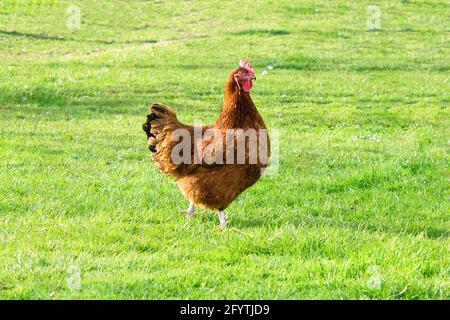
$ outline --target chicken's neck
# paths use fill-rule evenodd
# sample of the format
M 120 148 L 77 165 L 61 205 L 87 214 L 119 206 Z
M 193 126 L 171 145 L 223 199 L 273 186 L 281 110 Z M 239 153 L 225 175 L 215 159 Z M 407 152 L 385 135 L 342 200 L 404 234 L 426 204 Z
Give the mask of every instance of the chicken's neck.
M 216 127 L 220 129 L 248 128 L 261 127 L 265 127 L 261 117 L 258 112 L 251 98 L 249 93 L 244 92 L 237 87 L 234 83 L 227 83 L 225 90 L 224 103 L 220 114 L 216 122 Z

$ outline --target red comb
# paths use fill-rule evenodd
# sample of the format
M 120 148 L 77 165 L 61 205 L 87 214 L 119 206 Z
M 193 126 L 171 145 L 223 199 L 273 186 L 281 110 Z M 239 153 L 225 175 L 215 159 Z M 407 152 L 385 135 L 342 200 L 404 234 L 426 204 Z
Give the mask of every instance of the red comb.
M 245 68 L 249 73 L 253 74 L 254 72 L 252 67 L 249 63 L 249 62 L 245 60 L 241 60 L 239 65 L 241 66 L 239 67 Z

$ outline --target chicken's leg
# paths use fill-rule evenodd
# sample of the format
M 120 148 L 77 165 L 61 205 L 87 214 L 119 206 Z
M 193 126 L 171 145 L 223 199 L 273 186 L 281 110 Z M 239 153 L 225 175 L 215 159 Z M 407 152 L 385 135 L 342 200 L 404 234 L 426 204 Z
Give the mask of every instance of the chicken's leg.
M 189 218 L 193 216 L 195 209 L 194 203 L 191 201 L 187 210 L 185 214 L 187 218 Z
M 185 213 L 186 219 L 184 226 L 186 227 L 188 224 L 189 220 L 193 215 L 195 210 L 195 206 L 193 202 L 191 201 L 187 210 Z
M 220 225 L 222 228 L 226 228 L 227 224 L 226 217 L 225 213 L 222 211 L 220 212 L 219 213 L 219 219 Z

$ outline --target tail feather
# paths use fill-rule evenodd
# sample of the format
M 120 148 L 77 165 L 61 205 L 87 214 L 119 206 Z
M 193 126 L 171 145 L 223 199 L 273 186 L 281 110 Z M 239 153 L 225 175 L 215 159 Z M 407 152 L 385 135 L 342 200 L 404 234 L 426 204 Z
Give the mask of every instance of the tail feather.
M 176 113 L 169 107 L 159 103 L 155 103 L 149 107 L 149 113 L 147 116 L 146 124 L 145 122 L 142 127 L 146 134 L 148 139 L 147 141 L 149 150 L 153 153 L 157 152 L 156 148 L 159 140 L 164 138 L 164 136 L 159 135 L 163 131 L 165 126 L 172 120 L 176 120 Z

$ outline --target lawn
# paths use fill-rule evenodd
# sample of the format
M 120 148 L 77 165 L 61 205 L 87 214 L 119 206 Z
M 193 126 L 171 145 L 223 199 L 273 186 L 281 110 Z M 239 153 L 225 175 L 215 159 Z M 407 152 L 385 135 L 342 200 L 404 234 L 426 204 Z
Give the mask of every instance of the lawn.
M 450 247 L 449 180 L 450 4 L 446 1 L 169 1 L 23 1 L 3 0 L 0 4 L 0 298 L 13 299 L 166 299 L 449 299 Z M 222 104 L 224 79 L 243 57 L 253 63 L 257 77 L 251 95 L 270 129 L 279 129 L 279 168 L 274 174 L 265 176 L 227 209 L 229 228 L 221 230 L 216 213 L 200 209 L 185 228 L 185 218 L 178 213 L 189 205 L 170 178 L 158 172 L 150 157 L 142 126 L 150 103 L 157 101 L 173 106 L 182 122 L 214 122 Z M 378 4 L 381 15 L 380 30 L 368 30 L 368 5 Z M 80 8 L 79 26 L 75 8 Z

